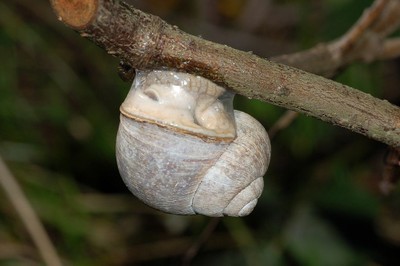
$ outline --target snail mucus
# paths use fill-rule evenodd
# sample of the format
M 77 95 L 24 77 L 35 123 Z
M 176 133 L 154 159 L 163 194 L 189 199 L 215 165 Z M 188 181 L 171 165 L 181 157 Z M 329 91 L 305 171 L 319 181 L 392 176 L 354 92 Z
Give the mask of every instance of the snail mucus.
M 263 178 L 270 160 L 270 142 L 266 131 L 259 122 L 247 114 L 233 109 L 233 93 L 202 77 L 173 71 L 155 70 L 139 70 L 136 75 L 127 97 L 120 107 L 120 124 L 117 136 L 116 147 L 117 164 L 124 182 L 132 193 L 149 206 L 168 213 L 184 215 L 200 214 L 210 216 L 245 216 L 252 212 L 263 189 Z

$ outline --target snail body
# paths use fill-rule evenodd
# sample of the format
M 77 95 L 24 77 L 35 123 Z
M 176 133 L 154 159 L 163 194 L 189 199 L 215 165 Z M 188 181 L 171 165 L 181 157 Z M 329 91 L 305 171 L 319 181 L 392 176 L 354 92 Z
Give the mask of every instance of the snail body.
M 250 116 L 240 111 L 233 111 L 232 104 L 233 95 L 215 84 L 203 78 L 187 74 L 168 71 L 138 71 L 130 92 L 121 107 L 120 124 L 117 136 L 116 152 L 119 171 L 126 185 L 134 195 L 150 206 L 168 213 L 187 215 L 200 214 L 211 216 L 246 216 L 253 210 L 263 190 L 263 177 L 270 161 L 270 144 L 267 133 L 260 123 Z

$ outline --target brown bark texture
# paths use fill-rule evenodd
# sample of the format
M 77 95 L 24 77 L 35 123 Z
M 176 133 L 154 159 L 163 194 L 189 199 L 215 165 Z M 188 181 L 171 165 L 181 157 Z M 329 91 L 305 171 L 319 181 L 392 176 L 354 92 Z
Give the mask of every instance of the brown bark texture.
M 267 102 L 317 118 L 335 125 L 346 128 L 393 147 L 400 147 L 400 108 L 363 92 L 314 74 L 286 65 L 261 58 L 251 53 L 236 50 L 225 45 L 217 44 L 186 33 L 166 23 L 158 17 L 145 13 L 117 0 L 50 0 L 59 19 L 72 28 L 104 49 L 110 54 L 119 58 L 124 64 L 136 69 L 173 69 L 198 75 L 205 77 L 241 95 Z M 279 61 L 309 70 L 304 63 L 300 64 L 300 60 L 310 57 L 310 64 L 325 64 L 338 57 L 335 53 L 345 46 L 337 46 L 333 45 L 326 47 L 322 45 L 303 54 L 307 55 L 294 60 L 281 57 Z M 316 67 L 324 71 L 320 75 L 331 76 L 333 71 L 325 67 Z M 380 8 L 379 4 L 400 2 L 379 0 L 376 8 Z M 350 43 L 342 39 L 336 43 Z M 349 36 L 354 37 L 354 29 Z

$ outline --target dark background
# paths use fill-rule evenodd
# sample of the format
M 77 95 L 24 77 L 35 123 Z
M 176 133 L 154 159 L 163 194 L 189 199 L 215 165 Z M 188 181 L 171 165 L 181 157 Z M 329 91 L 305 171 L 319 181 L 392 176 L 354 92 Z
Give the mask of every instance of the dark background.
M 47 1 L 6 0 L 0 2 L 0 154 L 9 166 L 44 223 L 60 254 L 68 265 L 179 265 L 190 247 L 194 245 L 206 227 L 215 224 L 215 220 L 200 216 L 189 217 L 169 215 L 153 210 L 136 200 L 126 189 L 117 170 L 114 147 L 120 106 L 130 86 L 119 79 L 117 72 L 118 61 L 56 20 Z M 272 160 L 265 178 L 265 190 L 254 212 L 246 218 L 222 218 L 192 261 L 192 265 L 400 265 L 400 192 L 397 188 L 391 196 L 382 196 L 378 187 L 384 167 L 385 146 L 348 131 L 302 115 L 272 140 Z M 208 0 L 187 1 L 179 0 L 131 0 L 136 7 L 154 14 L 192 34 L 266 57 L 306 49 L 318 43 L 332 40 L 343 34 L 372 2 L 363 0 L 319 1 L 288 0 L 284 1 Z M 0 189 L 0 265 L 41 265 L 41 260 L 27 232 L 5 194 Z M 355 63 L 342 71 L 335 79 L 398 105 L 400 101 L 399 59 L 367 65 Z M 272 105 L 236 96 L 235 106 L 257 118 L 268 130 L 286 110 Z

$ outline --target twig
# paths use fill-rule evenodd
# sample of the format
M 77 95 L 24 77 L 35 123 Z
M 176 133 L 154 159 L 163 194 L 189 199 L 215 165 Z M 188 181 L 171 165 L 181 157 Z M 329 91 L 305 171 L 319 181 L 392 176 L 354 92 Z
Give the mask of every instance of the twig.
M 271 140 L 272 139 L 273 139 L 279 131 L 280 131 L 286 128 L 297 118 L 299 114 L 297 112 L 291 111 L 289 110 L 284 113 L 273 126 L 269 129 L 268 134 Z
M 188 249 L 183 258 L 182 263 L 183 266 L 187 266 L 190 265 L 194 257 L 196 256 L 200 249 L 211 236 L 214 231 L 221 220 L 220 218 L 212 218 L 202 232 L 197 241 L 193 243 L 191 247 Z
M 398 184 L 400 179 L 400 149 L 389 148 L 385 156 L 384 161 L 384 166 L 382 176 L 382 178 L 379 184 L 380 191 L 385 195 L 387 195 L 394 191 L 394 190 Z
M 171 68 L 202 76 L 211 80 L 242 95 L 268 102 L 321 119 L 335 125 L 343 127 L 394 147 L 400 147 L 400 108 L 370 95 L 330 80 L 293 68 L 262 59 L 252 54 L 236 50 L 223 45 L 216 44 L 185 33 L 154 16 L 146 14 L 130 6 L 116 0 L 83 0 L 79 1 L 51 0 L 54 9 L 61 20 L 87 38 L 104 48 L 109 53 L 119 58 L 127 64 L 136 69 L 144 69 Z
M 288 65 L 296 67 L 309 72 L 327 77 L 332 77 L 340 68 L 358 60 L 369 62 L 381 59 L 391 59 L 399 56 L 399 53 L 384 53 L 389 48 L 387 42 L 383 40 L 398 28 L 400 23 L 400 1 L 396 0 L 375 0 L 374 4 L 364 12 L 360 19 L 355 23 L 347 33 L 337 40 L 326 44 L 320 44 L 307 50 L 291 54 L 272 57 L 271 60 Z
M 379 20 L 380 16 L 384 13 L 384 9 L 388 6 L 389 0 L 376 0 L 372 6 L 367 10 L 366 10 L 362 16 L 354 26 L 342 37 L 339 40 L 329 46 L 334 58 L 340 60 L 344 57 L 349 55 L 356 47 L 359 42 L 365 42 L 363 37 L 365 37 L 367 31 L 371 28 L 373 24 Z
M 357 59 L 368 62 L 378 59 L 381 52 L 384 48 L 385 42 L 384 43 L 385 38 L 399 27 L 400 23 L 400 1 L 396 0 L 376 0 L 373 6 L 364 12 L 363 16 L 359 20 L 352 28 L 349 32 L 329 47 L 334 57 L 342 61 L 346 62 Z
M 393 58 L 400 57 L 400 38 L 392 38 L 394 39 L 389 39 L 384 42 L 383 49 L 380 55 L 379 56 L 380 59 L 384 60 Z
M 21 188 L 0 156 L 0 183 L 9 199 L 14 206 L 21 219 L 28 231 L 39 251 L 46 265 L 53 266 L 62 266 L 61 260 L 58 254 L 38 217 L 29 202 Z

